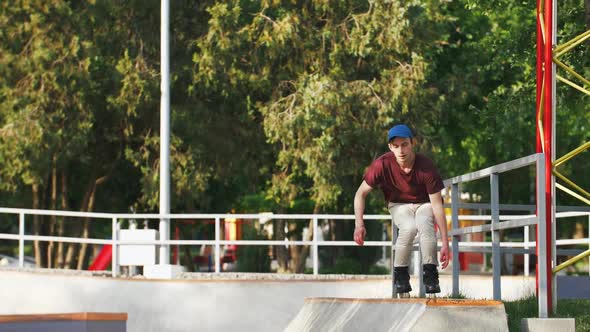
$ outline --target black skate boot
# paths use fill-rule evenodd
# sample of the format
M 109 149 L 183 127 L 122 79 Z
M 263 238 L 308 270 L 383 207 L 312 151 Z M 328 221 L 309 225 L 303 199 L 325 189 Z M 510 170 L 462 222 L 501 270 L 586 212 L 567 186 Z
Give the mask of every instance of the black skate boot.
M 394 270 L 395 284 L 396 292 L 402 297 L 409 297 L 409 293 L 412 289 L 409 282 L 410 278 L 408 271 L 408 267 L 406 266 L 404 267 L 395 267 Z
M 441 292 L 439 284 L 439 276 L 436 264 L 423 264 L 423 280 L 426 294 L 433 294 Z

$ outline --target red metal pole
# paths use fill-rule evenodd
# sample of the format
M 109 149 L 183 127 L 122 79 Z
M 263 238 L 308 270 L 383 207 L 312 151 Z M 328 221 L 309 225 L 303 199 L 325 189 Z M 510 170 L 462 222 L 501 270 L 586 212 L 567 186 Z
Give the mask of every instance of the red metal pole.
M 542 116 L 539 112 L 541 105 L 541 98 L 543 79 L 543 60 L 544 62 L 543 49 L 544 45 L 542 32 L 541 16 L 545 14 L 541 12 L 542 0 L 537 0 L 537 16 L 536 20 L 537 24 L 537 40 L 536 49 L 537 53 L 536 74 L 536 107 L 535 111 L 536 127 L 536 153 L 542 153 L 543 149 L 541 139 L 541 132 L 545 129 L 540 126 L 539 120 L 540 122 Z M 535 276 L 536 280 L 536 294 L 539 295 L 539 266 L 537 263 Z M 535 239 L 539 239 L 538 227 L 535 227 L 536 235 Z M 539 258 L 539 246 L 536 246 L 536 254 Z
M 552 216 L 553 201 L 552 197 L 553 181 L 552 175 L 553 135 L 552 129 L 553 125 L 553 69 L 552 55 L 553 37 L 553 0 L 545 0 L 545 40 L 543 54 L 544 52 L 544 113 L 543 115 L 545 148 L 546 184 L 545 188 L 546 192 L 546 244 L 547 251 L 546 256 L 548 270 L 547 281 L 548 307 L 551 313 L 553 306 L 552 302 L 553 294 L 552 296 L 553 285 L 552 270 L 553 266 L 552 261 L 552 233 L 553 229 L 552 224 L 553 214 Z
M 546 222 L 547 230 L 545 239 L 547 242 L 546 262 L 548 269 L 547 283 L 548 305 L 550 312 L 553 307 L 552 249 L 552 234 L 553 230 L 552 223 L 553 217 L 552 213 L 553 203 L 552 196 L 553 180 L 552 176 L 553 106 L 553 69 L 552 57 L 553 35 L 553 0 L 537 0 L 537 53 L 536 76 L 536 152 L 545 152 L 545 160 L 546 172 L 545 176 Z M 536 272 L 536 290 L 538 296 L 539 294 L 539 266 L 537 265 Z M 538 227 L 536 231 L 538 241 L 540 240 Z M 539 246 L 537 245 L 536 253 L 539 255 Z M 539 110 L 542 106 L 543 112 L 539 115 Z M 540 119 L 543 123 L 540 127 Z M 544 24 L 541 24 L 541 18 Z
M 543 52 L 543 40 L 541 23 L 540 19 L 540 15 L 544 13 L 540 13 L 541 5 L 543 0 L 537 0 L 537 52 L 536 75 L 536 116 L 535 114 L 536 122 L 536 152 L 539 153 L 543 152 L 542 147 L 540 131 L 544 129 L 539 126 L 539 110 L 541 103 L 541 96 L 543 77 L 543 63 L 544 59 Z

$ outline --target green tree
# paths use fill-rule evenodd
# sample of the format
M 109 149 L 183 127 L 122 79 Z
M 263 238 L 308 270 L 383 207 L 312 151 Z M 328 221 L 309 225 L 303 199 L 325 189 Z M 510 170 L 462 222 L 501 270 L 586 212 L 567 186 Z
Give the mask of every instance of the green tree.
M 89 60 L 83 56 L 88 46 L 75 32 L 78 26 L 72 16 L 72 8 L 64 1 L 55 1 L 44 3 L 28 1 L 18 6 L 6 3 L 0 4 L 3 30 L 0 36 L 2 46 L 0 96 L 0 103 L 3 123 L 0 138 L 0 152 L 2 163 L 2 189 L 15 191 L 25 185 L 30 193 L 33 208 L 58 208 L 58 191 L 65 190 L 67 181 L 63 171 L 68 162 L 68 157 L 80 155 L 88 146 L 88 136 L 92 128 L 92 112 L 87 107 L 87 96 L 83 88 L 89 78 Z M 35 251 L 38 265 L 52 267 L 53 255 L 51 243 L 35 242 Z M 57 222 L 54 217 L 44 222 L 37 216 L 34 221 L 33 230 L 34 234 L 53 233 Z
M 435 106 L 445 111 L 427 134 L 436 159 L 446 177 L 457 175 L 535 153 L 536 27 L 536 2 L 486 1 L 476 1 L 467 0 L 449 4 L 447 14 L 454 19 L 447 21 L 448 41 L 437 54 L 427 80 L 437 98 Z M 557 96 L 556 153 L 559 157 L 588 140 L 588 97 L 558 82 Z M 534 173 L 525 171 L 506 173 L 500 177 L 501 203 L 532 203 L 535 195 Z M 585 31 L 583 0 L 559 2 L 558 9 L 558 43 L 562 43 Z M 584 76 L 589 77 L 588 48 L 585 44 L 566 55 L 566 61 Z M 575 174 L 583 174 L 579 168 L 587 164 L 588 153 L 578 156 L 576 161 L 565 166 L 563 170 L 585 188 L 590 188 L 587 178 Z M 483 201 L 489 201 L 489 181 L 482 180 L 468 185 L 463 189 L 483 195 Z M 558 204 L 580 204 L 574 200 L 558 191 Z M 562 231 L 569 234 L 572 224 L 562 226 Z M 557 74 L 568 75 L 559 69 Z
M 259 3 L 235 1 L 227 3 L 216 3 L 208 6 L 209 28 L 207 34 L 197 39 L 195 79 L 197 83 L 225 94 L 240 92 L 249 102 L 249 109 L 262 117 L 266 138 L 278 152 L 267 192 L 283 211 L 291 207 L 298 198 L 308 198 L 314 203 L 312 211 L 317 213 L 327 209 L 350 212 L 352 208 L 351 199 L 365 168 L 385 147 L 384 139 L 387 128 L 395 121 L 406 120 L 418 126 L 437 114 L 431 110 L 426 116 L 415 110 L 428 67 L 427 50 L 435 46 L 440 36 L 437 28 L 444 18 L 439 13 L 439 3 L 424 1 L 344 1 L 315 1 L 310 3 L 283 1 L 263 1 Z M 287 265 L 285 259 L 280 259 L 281 269 L 301 272 L 309 248 L 294 248 L 290 256 L 299 258 Z M 277 223 L 278 237 L 282 238 L 283 223 Z M 300 228 L 293 226 L 289 234 L 300 234 Z
M 156 211 L 158 202 L 159 146 L 159 4 L 139 1 L 119 2 L 76 2 L 56 1 L 23 1 L 17 5 L 6 3 L 0 4 L 1 41 L 0 64 L 0 136 L 1 190 L 22 197 L 20 205 L 37 208 L 93 210 L 99 207 L 104 211 L 126 211 L 131 204 L 144 211 Z M 197 18 L 202 6 L 190 1 L 178 1 L 172 7 L 172 51 L 173 59 L 171 167 L 173 211 L 227 211 L 241 192 L 256 191 L 263 168 L 258 161 L 265 155 L 263 131 L 246 111 L 246 100 L 227 102 L 224 98 L 206 95 L 192 85 L 192 37 L 203 33 L 204 26 Z M 56 255 L 40 241 L 36 246 L 36 256 L 40 266 L 64 266 L 81 268 L 87 261 L 86 245 L 70 245 L 67 252 L 60 243 Z M 64 229 L 64 220 L 35 218 L 34 234 L 53 235 L 90 236 L 90 219 Z M 94 230 L 107 235 L 109 225 Z
M 141 45 L 128 51 L 123 45 L 128 45 L 133 30 L 120 7 L 108 4 L 24 1 L 18 6 L 2 2 L 0 14 L 3 30 L 0 35 L 2 47 L 0 89 L 1 136 L 2 190 L 26 192 L 30 206 L 36 208 L 94 210 L 98 188 L 113 176 L 124 157 L 124 148 L 129 142 L 138 121 L 138 108 L 146 104 L 156 90 L 157 84 L 146 85 L 155 75 L 155 71 L 147 66 L 141 54 Z M 87 258 L 86 245 L 70 245 L 66 252 L 61 242 L 56 248 L 52 243 L 36 242 L 35 253 L 38 265 L 52 267 L 83 267 Z M 64 220 L 34 218 L 33 234 L 89 237 L 89 219 L 66 229 Z M 118 20 L 112 17 L 117 12 Z M 73 260 L 78 251 L 78 260 Z

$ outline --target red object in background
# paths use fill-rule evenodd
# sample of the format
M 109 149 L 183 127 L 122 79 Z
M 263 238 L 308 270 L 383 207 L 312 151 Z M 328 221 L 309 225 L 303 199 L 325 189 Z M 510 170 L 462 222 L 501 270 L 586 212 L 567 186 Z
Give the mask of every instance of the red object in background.
M 224 222 L 224 228 L 225 240 L 242 240 L 242 219 L 226 218 Z M 234 263 L 237 259 L 238 245 L 227 245 L 225 248 L 225 252 L 223 257 L 221 259 L 221 263 L 230 262 Z
M 178 263 L 178 257 L 179 245 L 175 245 L 173 248 L 173 253 L 172 262 L 174 263 Z M 180 231 L 178 226 L 176 226 L 175 229 L 175 235 L 174 239 L 179 241 L 180 237 Z
M 470 269 L 470 265 L 474 264 L 482 266 L 484 263 L 484 254 L 475 252 L 460 252 L 459 254 L 460 270 L 464 271 L 468 271 Z M 468 241 L 480 242 L 485 240 L 482 233 L 475 233 L 468 236 Z
M 467 258 L 464 252 L 459 252 L 459 256 L 460 270 L 463 271 L 467 270 L 468 268 L 468 262 L 466 258 Z
M 101 271 L 106 270 L 106 269 L 109 265 L 111 263 L 112 257 L 112 245 L 104 245 L 94 261 L 89 268 L 89 270 L 94 271 Z
M 483 254 L 481 253 L 465 252 L 460 252 L 459 254 L 460 270 L 463 271 L 467 271 L 470 269 L 470 265 L 473 264 L 482 265 L 484 261 L 483 258 Z

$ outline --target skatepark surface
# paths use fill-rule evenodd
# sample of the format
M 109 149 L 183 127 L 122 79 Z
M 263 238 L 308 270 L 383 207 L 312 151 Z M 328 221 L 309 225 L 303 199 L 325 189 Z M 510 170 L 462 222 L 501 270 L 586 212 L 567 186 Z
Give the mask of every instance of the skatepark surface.
M 115 278 L 78 271 L 56 270 L 29 271 L 0 269 L 0 282 L 1 288 L 0 315 L 33 314 L 54 314 L 78 312 L 128 313 L 127 332 L 208 331 L 282 331 L 303 312 L 309 315 L 316 304 L 305 302 L 310 298 L 345 298 L 374 300 L 378 303 L 389 303 L 391 296 L 391 279 L 387 276 L 303 275 L 247 274 L 188 274 L 179 279 L 165 280 L 151 280 L 140 278 Z M 492 281 L 490 276 L 461 276 L 461 293 L 468 298 L 487 299 L 492 298 Z M 517 299 L 531 295 L 534 291 L 534 278 L 502 276 L 502 299 Z M 422 318 L 432 306 L 418 301 L 402 305 L 395 309 L 415 313 L 424 310 Z M 449 296 L 452 282 L 450 276 L 441 275 L 442 296 Z M 371 310 L 371 302 L 361 302 L 357 312 L 368 315 Z M 355 310 L 338 303 L 340 310 Z M 430 312 L 441 314 L 441 308 Z M 417 285 L 417 279 L 412 278 L 412 285 Z M 369 325 L 366 330 L 378 331 Z M 491 317 L 502 317 L 495 314 Z

